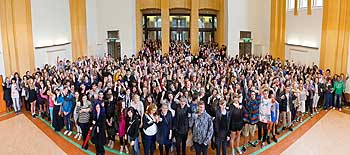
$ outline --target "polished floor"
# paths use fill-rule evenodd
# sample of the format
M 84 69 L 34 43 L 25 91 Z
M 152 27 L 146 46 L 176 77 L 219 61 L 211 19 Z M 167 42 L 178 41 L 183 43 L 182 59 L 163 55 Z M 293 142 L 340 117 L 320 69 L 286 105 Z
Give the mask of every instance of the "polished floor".
M 288 131 L 281 131 L 281 133 L 278 137 L 279 141 L 278 143 L 273 143 L 263 148 L 259 146 L 254 148 L 254 147 L 249 146 L 247 152 L 244 154 L 269 154 L 303 154 L 298 151 L 294 152 L 287 152 L 297 147 L 291 147 L 298 144 L 304 145 L 305 142 L 308 146 L 311 142 L 300 140 L 309 133 L 313 133 L 312 129 L 315 129 L 312 127 L 318 124 L 319 120 L 323 119 L 324 116 L 328 116 L 334 112 L 339 113 L 333 110 L 328 112 L 322 111 L 317 115 L 312 118 L 306 115 L 302 123 L 296 123 L 294 127 L 292 127 L 296 130 L 292 132 Z M 1 114 L 0 117 L 0 126 L 4 123 L 15 118 L 25 118 L 26 122 L 25 126 L 36 126 L 36 132 L 41 132 L 41 135 L 43 135 L 54 143 L 62 152 L 57 154 L 72 154 L 76 155 L 85 154 L 94 154 L 95 150 L 94 145 L 90 145 L 89 150 L 86 151 L 79 148 L 82 142 L 83 141 L 78 141 L 71 136 L 70 137 L 63 135 L 63 130 L 60 132 L 54 132 L 50 126 L 49 122 L 47 120 L 39 118 L 33 120 L 28 112 L 23 112 L 25 113 L 17 116 L 13 113 Z M 113 154 L 122 154 L 118 151 L 120 143 L 116 142 L 115 148 L 106 150 L 106 155 Z M 11 124 L 5 125 L 8 131 L 12 131 L 11 128 L 18 128 L 18 126 L 14 126 L 15 122 Z M 33 131 L 23 128 L 26 134 L 27 135 L 31 135 Z M 191 155 L 196 153 L 190 150 L 188 146 L 186 154 Z M 215 154 L 215 150 L 210 149 L 208 154 L 213 155 Z M 4 154 L 2 151 L 5 149 L 5 151 L 12 151 L 10 150 L 6 150 L 7 148 L 0 148 L 0 154 Z M 11 137 L 3 137 L 0 133 L 0 139 L 7 139 Z M 39 153 L 27 152 L 24 154 L 37 154 Z M 339 124 L 345 123 L 350 124 L 349 122 L 345 122 L 339 121 Z M 159 154 L 158 148 L 155 152 L 156 155 Z M 232 153 L 229 148 L 227 154 Z M 340 113 L 345 116 L 350 116 L 344 113 Z M 31 145 L 33 143 L 26 143 L 27 145 Z M 328 119 L 334 119 L 336 118 L 332 117 Z M 241 146 L 243 141 L 241 138 Z M 337 120 L 334 120 L 334 122 L 338 122 Z M 0 127 L 0 131 L 4 131 L 1 129 Z M 10 144 L 16 144 L 15 142 Z M 48 153 L 51 154 L 56 154 L 54 153 Z M 19 121 L 15 121 L 16 123 Z M 45 144 L 41 142 L 41 140 L 40 143 Z M 142 144 L 141 149 L 142 151 Z M 295 149 L 298 150 L 299 148 Z
M 281 154 L 288 155 L 298 155 L 302 154 L 309 155 L 327 155 L 331 154 L 344 155 L 349 154 L 349 150 L 350 142 L 349 144 L 350 136 L 349 132 L 350 130 L 350 115 L 339 112 L 340 111 L 331 110 L 307 132 L 285 151 Z
M 54 142 L 46 135 L 36 126 L 22 114 L 0 122 L 0 154 L 3 155 L 32 155 L 30 154 L 37 155 L 62 155 L 66 154 L 61 148 L 57 146 L 55 142 Z

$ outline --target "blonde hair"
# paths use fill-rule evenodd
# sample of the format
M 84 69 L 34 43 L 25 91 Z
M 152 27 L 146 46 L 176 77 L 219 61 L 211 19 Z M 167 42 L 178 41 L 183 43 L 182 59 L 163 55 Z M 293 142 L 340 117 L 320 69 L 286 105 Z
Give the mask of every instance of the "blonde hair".
M 152 104 L 154 103 L 150 104 L 151 105 L 147 106 L 146 110 L 146 114 L 151 114 L 152 110 L 157 110 L 157 108 L 156 104 Z

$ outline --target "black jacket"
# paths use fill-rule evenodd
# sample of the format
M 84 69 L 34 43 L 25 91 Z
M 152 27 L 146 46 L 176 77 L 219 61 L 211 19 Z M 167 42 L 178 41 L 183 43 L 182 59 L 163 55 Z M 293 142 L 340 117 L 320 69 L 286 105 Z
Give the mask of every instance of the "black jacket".
M 286 97 L 283 99 L 280 98 L 286 94 L 286 93 L 287 92 L 283 91 L 278 98 L 278 102 L 280 103 L 279 107 L 280 105 L 280 111 L 287 111 L 287 97 Z M 293 102 L 297 97 L 293 94 L 295 93 L 290 92 L 289 95 L 289 106 L 290 110 L 293 110 L 294 108 Z
M 94 114 L 93 120 L 96 121 L 95 125 L 96 127 L 94 131 L 93 131 L 94 133 L 92 139 L 92 141 L 94 144 L 105 145 L 106 141 L 105 125 L 106 119 L 105 113 L 102 111 L 101 111 L 98 118 L 97 119 L 97 114 Z M 99 131 L 97 134 L 97 126 Z
M 189 118 L 188 116 L 191 112 L 190 108 L 185 105 L 184 108 L 181 108 L 180 104 L 173 103 L 171 106 L 175 111 L 175 115 L 173 125 L 173 131 L 177 134 L 186 134 L 189 130 Z
M 132 120 L 128 120 L 127 123 L 127 135 L 130 136 L 130 140 L 133 141 L 139 136 L 139 126 L 140 122 L 137 116 L 135 116 Z
M 226 110 L 226 119 L 224 119 L 220 109 L 216 111 L 216 113 L 214 121 L 214 129 L 215 137 L 221 139 L 226 139 L 227 136 L 230 136 L 230 124 L 231 114 L 229 110 Z M 223 125 L 227 126 L 225 127 L 225 129 Z

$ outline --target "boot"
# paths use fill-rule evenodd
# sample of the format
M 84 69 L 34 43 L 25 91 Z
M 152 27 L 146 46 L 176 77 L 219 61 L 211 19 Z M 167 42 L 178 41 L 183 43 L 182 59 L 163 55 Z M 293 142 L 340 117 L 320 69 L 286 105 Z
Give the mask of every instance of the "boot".
M 276 137 L 274 135 L 272 138 L 275 143 L 279 142 L 278 141 Z
M 267 143 L 270 144 L 270 138 L 271 137 L 267 136 Z

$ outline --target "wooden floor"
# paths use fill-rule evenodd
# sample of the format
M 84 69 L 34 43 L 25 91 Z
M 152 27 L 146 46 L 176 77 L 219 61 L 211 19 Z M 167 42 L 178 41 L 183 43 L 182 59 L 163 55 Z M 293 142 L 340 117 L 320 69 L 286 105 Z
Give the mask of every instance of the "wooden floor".
M 79 145 L 81 145 L 83 141 L 78 141 L 75 139 L 73 133 L 70 137 L 64 136 L 62 134 L 64 130 L 63 129 L 61 133 L 57 133 L 52 130 L 47 123 L 42 120 L 38 118 L 32 119 L 30 113 L 24 111 L 24 115 L 30 120 L 43 132 L 55 142 L 65 153 L 70 154 L 78 155 L 83 154 L 93 154 L 95 151 L 95 147 L 91 144 L 89 147 L 89 152 L 81 150 Z M 268 149 L 264 148 L 262 154 L 281 154 L 285 150 L 306 132 L 319 120 L 327 113 L 325 111 L 321 111 L 319 114 L 307 121 L 301 126 L 296 130 L 290 133 L 287 131 L 282 131 L 277 138 L 281 138 L 283 135 L 290 134 L 284 138 L 276 144 L 271 144 Z M 249 147 L 245 154 L 257 154 L 262 152 L 261 147 L 257 146 L 257 148 Z M 106 150 L 106 155 L 113 154 L 120 154 L 116 151 L 119 149 L 119 144 L 117 140 L 114 150 Z M 6 118 L 10 118 L 16 116 L 14 113 L 1 117 L 0 116 L 0 121 Z M 212 155 L 217 153 L 213 149 L 209 149 L 208 154 Z M 195 152 L 190 150 L 188 146 L 186 154 L 195 154 Z M 154 154 L 159 154 L 158 147 Z M 227 151 L 228 154 L 232 152 L 229 148 Z M 241 137 L 241 145 L 243 145 L 243 140 Z M 78 144 L 78 145 L 71 144 L 71 142 Z M 255 139 L 257 139 L 257 132 L 256 135 Z M 142 145 L 140 145 L 142 150 L 143 150 Z M 143 151 L 140 153 L 143 154 Z

